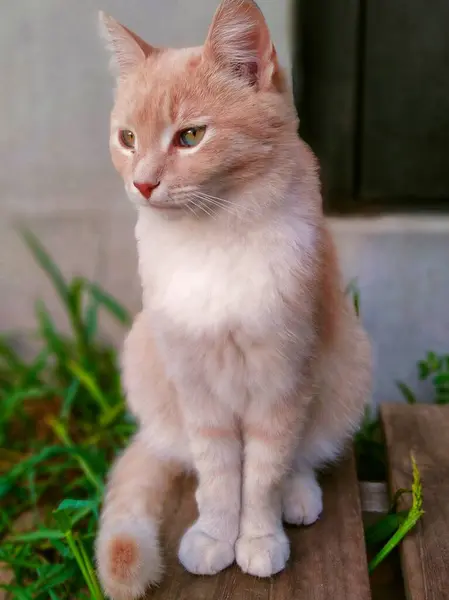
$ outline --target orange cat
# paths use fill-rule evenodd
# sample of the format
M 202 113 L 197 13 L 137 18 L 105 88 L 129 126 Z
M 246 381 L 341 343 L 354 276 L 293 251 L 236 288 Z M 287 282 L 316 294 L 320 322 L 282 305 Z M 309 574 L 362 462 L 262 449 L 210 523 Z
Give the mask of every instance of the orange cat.
M 316 158 L 298 137 L 296 112 L 262 14 L 253 0 L 222 0 L 203 47 L 179 50 L 154 48 L 109 17 L 101 15 L 117 67 L 118 86 L 112 115 L 110 146 L 114 165 L 124 180 L 127 193 L 139 212 L 136 230 L 144 306 L 125 342 L 123 361 L 123 379 L 129 406 L 139 421 L 139 432 L 112 469 L 97 542 L 98 569 L 104 589 L 114 600 L 137 598 L 162 575 L 158 530 L 164 499 L 174 474 L 193 469 L 198 475 L 197 503 L 200 515 L 181 540 L 178 558 L 191 573 L 214 574 L 236 561 L 243 571 L 265 578 L 283 569 L 289 556 L 289 543 L 281 523 L 312 524 L 322 511 L 322 494 L 314 470 L 335 459 L 360 422 L 371 383 L 370 343 L 342 290 L 334 247 L 323 217 Z

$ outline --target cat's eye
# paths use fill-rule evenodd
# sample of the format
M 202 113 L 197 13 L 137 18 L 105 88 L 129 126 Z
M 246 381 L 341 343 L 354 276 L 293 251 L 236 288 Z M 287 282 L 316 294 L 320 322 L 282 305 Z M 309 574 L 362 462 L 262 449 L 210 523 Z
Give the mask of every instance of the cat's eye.
M 134 149 L 135 147 L 135 134 L 130 130 L 125 130 L 120 130 L 119 135 L 119 139 L 122 145 L 126 148 L 130 149 Z
M 204 137 L 206 130 L 206 126 L 199 126 L 197 127 L 191 127 L 180 131 L 176 134 L 174 142 L 177 146 L 184 148 L 191 148 L 197 146 L 201 142 Z

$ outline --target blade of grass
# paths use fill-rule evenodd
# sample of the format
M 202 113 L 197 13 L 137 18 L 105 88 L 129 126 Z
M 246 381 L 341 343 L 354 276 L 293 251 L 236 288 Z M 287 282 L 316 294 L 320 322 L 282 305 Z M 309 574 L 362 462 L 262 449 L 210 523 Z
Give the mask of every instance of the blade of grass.
M 424 513 L 422 506 L 422 486 L 419 471 L 414 456 L 411 454 L 412 469 L 413 473 L 412 496 L 412 507 L 411 507 L 402 523 L 394 534 L 370 562 L 368 566 L 369 572 L 372 573 L 376 567 L 380 564 L 414 527 Z
M 107 411 L 109 412 L 104 413 L 100 419 L 100 427 L 107 427 L 111 425 L 116 419 L 122 415 L 125 409 L 125 405 L 124 400 L 116 404 Z
M 59 504 L 57 508 L 54 512 L 58 512 L 62 510 L 66 511 L 69 510 L 73 510 L 86 509 L 90 510 L 97 511 L 98 507 L 98 504 L 96 500 L 87 500 L 69 499 L 65 499 Z
M 44 303 L 41 301 L 36 302 L 36 313 L 39 325 L 40 332 L 43 338 L 46 342 L 48 346 L 48 350 L 53 353 L 61 369 L 64 370 L 64 365 L 66 354 L 66 346 L 56 327 L 53 320 L 47 310 Z
M 79 357 L 82 363 L 87 365 L 89 361 L 89 348 L 87 338 L 87 334 L 83 320 L 83 316 L 82 312 L 83 308 L 83 295 L 85 288 L 85 280 L 76 276 L 71 282 L 69 286 L 68 305 L 69 313 L 69 317 L 76 342 L 77 349 Z
M 27 229 L 21 229 L 22 236 L 26 244 L 31 251 L 35 259 L 51 280 L 64 305 L 68 306 L 69 298 L 69 291 L 66 281 L 59 268 L 52 259 L 46 249 L 32 232 Z
M 95 600 L 105 600 L 99 584 L 94 567 L 93 566 L 92 562 L 88 556 L 84 546 L 81 540 L 78 540 L 78 544 L 80 552 L 82 556 L 94 590 L 95 590 Z
M 15 534 L 10 536 L 3 542 L 4 546 L 12 544 L 21 544 L 33 542 L 46 541 L 53 539 L 60 539 L 64 536 L 59 530 L 55 530 L 44 528 L 42 528 L 35 531 L 26 533 L 19 534 Z
M 407 511 L 402 511 L 399 513 L 391 513 L 386 515 L 373 524 L 366 528 L 365 533 L 365 541 L 368 546 L 373 546 L 384 542 L 390 538 L 398 529 L 401 526 L 407 515 Z
M 7 340 L 6 336 L 1 335 L 0 338 L 0 358 L 13 370 L 17 372 L 22 372 L 27 370 L 27 365 L 13 348 L 11 342 Z
M 57 437 L 65 446 L 73 448 L 74 444 L 73 444 L 63 423 L 54 418 L 47 419 L 47 421 Z M 75 458 L 88 479 L 96 488 L 101 493 L 103 493 L 103 483 L 94 473 L 85 459 L 79 454 L 75 452 Z
M 18 404 L 25 400 L 45 398 L 48 395 L 55 392 L 51 388 L 42 386 L 43 387 L 33 387 L 17 390 L 2 400 L 1 407 L 0 406 L 1 421 L 0 426 L 2 425 L 12 417 Z
M 129 326 L 131 323 L 131 318 L 129 313 L 116 299 L 97 284 L 95 283 L 89 283 L 88 286 L 93 298 L 120 322 L 124 325 Z
M 97 331 L 98 323 L 98 313 L 99 303 L 95 297 L 90 296 L 89 302 L 86 311 L 85 317 L 86 329 L 86 333 L 88 342 L 91 342 L 95 337 Z
M 67 362 L 67 366 L 71 373 L 78 379 L 85 389 L 89 392 L 92 397 L 96 401 L 103 413 L 107 414 L 111 408 L 106 397 L 102 392 L 99 386 L 92 375 L 89 374 L 83 367 L 72 360 Z
M 408 403 L 409 404 L 416 404 L 417 402 L 416 396 L 414 394 L 410 387 L 405 384 L 405 383 L 398 381 L 396 383 L 404 398 Z
M 64 536 L 82 574 L 88 588 L 94 600 L 103 600 L 103 596 L 100 590 L 97 590 L 95 585 L 91 578 L 91 576 L 82 551 L 73 534 L 71 527 L 70 519 L 64 511 L 54 513 L 55 518 L 60 528 L 61 532 Z
M 47 348 L 43 348 L 36 357 L 31 365 L 29 366 L 24 374 L 23 379 L 21 382 L 21 386 L 25 387 L 26 386 L 36 385 L 40 381 L 36 381 L 41 373 L 47 365 L 49 354 Z
M 75 400 L 81 384 L 78 378 L 74 378 L 70 385 L 64 394 L 60 412 L 60 416 L 61 420 L 66 421 L 69 419 L 71 412 L 72 406 Z
M 20 587 L 13 585 L 6 584 L 0 583 L 0 588 L 10 593 L 15 595 L 11 596 L 8 596 L 8 598 L 12 598 L 15 600 L 33 600 L 31 592 Z
M 35 591 L 37 593 L 47 592 L 52 588 L 59 586 L 64 583 L 73 578 L 76 572 L 76 568 L 72 563 L 67 566 L 63 564 L 59 565 L 53 565 L 53 567 L 57 567 L 51 572 L 46 572 L 41 568 L 37 570 L 39 577 Z

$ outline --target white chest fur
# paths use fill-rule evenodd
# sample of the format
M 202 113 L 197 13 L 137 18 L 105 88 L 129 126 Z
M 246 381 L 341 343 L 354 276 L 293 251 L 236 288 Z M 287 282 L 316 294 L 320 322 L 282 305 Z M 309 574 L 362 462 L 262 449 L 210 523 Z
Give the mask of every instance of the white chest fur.
M 289 228 L 272 227 L 247 236 L 239 236 L 228 230 L 219 232 L 210 230 L 198 236 L 198 229 L 193 230 L 176 222 L 169 221 L 156 223 L 153 218 L 141 214 L 136 228 L 139 250 L 140 272 L 144 290 L 144 306 L 169 318 L 171 322 L 192 332 L 213 331 L 218 328 L 240 326 L 243 322 L 247 328 L 258 330 L 268 318 L 273 323 L 282 293 L 295 284 L 293 274 L 296 265 L 301 262 L 301 247 L 305 253 L 313 242 L 313 232 L 305 229 L 301 233 L 301 246 L 290 238 L 299 232 Z

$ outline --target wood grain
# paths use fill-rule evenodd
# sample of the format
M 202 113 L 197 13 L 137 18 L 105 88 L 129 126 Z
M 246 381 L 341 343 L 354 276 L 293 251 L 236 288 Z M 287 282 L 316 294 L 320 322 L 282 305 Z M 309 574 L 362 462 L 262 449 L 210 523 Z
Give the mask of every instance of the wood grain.
M 392 491 L 401 488 L 410 488 L 412 477 L 410 454 L 413 451 L 422 478 L 424 515 L 413 531 L 406 537 L 401 546 L 401 559 L 407 598 L 411 600 L 449 600 L 449 406 L 421 405 L 412 406 L 395 404 L 385 404 L 380 409 L 386 437 L 388 451 L 390 486 Z M 403 508 L 410 507 L 410 499 L 404 496 Z
M 320 521 L 308 528 L 289 528 L 288 532 L 292 543 L 292 556 L 286 571 L 266 581 L 243 574 L 236 565 L 214 577 L 199 577 L 188 574 L 179 563 L 176 556 L 181 535 L 196 516 L 196 508 L 193 496 L 195 484 L 191 479 L 181 479 L 166 508 L 166 520 L 163 537 L 166 550 L 167 569 L 161 587 L 149 593 L 148 600 L 354 600 L 368 600 L 370 595 L 359 498 L 354 463 L 352 456 L 334 470 L 323 477 L 324 497 L 324 514 Z

